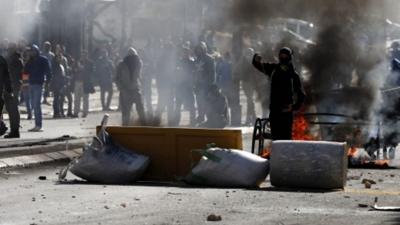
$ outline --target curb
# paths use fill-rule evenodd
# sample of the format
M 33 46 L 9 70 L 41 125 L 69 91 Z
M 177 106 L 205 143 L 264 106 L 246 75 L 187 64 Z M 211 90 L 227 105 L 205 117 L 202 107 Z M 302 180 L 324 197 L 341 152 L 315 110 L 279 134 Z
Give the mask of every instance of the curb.
M 72 150 L 56 151 L 45 153 L 29 155 L 18 156 L 5 158 L 0 158 L 0 171 L 2 170 L 20 168 L 24 168 L 31 167 L 44 164 L 60 161 L 70 160 L 81 155 L 82 153 L 82 149 L 74 149 Z
M 82 138 L 82 139 L 69 140 L 60 142 L 51 142 L 41 145 L 23 146 L 19 147 L 1 148 L 0 151 L 0 159 L 20 156 L 35 155 L 39 154 L 48 153 L 66 150 L 83 148 L 85 146 L 86 142 L 87 139 Z

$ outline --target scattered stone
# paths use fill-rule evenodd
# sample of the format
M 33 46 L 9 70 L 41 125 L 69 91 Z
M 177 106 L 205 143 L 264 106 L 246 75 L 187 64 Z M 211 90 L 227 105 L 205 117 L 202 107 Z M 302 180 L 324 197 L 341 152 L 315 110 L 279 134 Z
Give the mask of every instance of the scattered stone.
M 362 203 L 358 204 L 358 207 L 363 208 L 367 208 L 369 206 L 366 204 L 360 204 Z
M 382 183 L 384 180 L 382 179 L 380 179 L 377 181 Z
M 390 177 L 395 177 L 395 175 L 394 174 L 390 174 Z
M 362 184 L 368 183 L 372 184 L 376 184 L 377 183 L 373 180 L 369 179 L 363 179 L 362 182 Z
M 38 179 L 41 180 L 47 180 L 47 177 L 45 176 L 39 176 Z
M 37 212 L 40 214 L 44 213 L 40 210 Z
M 138 198 L 133 199 L 136 201 L 140 201 L 140 199 Z
M 372 185 L 370 182 L 366 181 L 364 184 L 366 189 L 370 189 Z
M 127 206 L 126 203 L 121 203 L 120 206 L 124 208 L 128 207 Z
M 351 197 L 349 196 L 345 196 L 343 197 L 349 199 Z
M 72 198 L 76 198 L 76 196 L 72 196 Z
M 223 218 L 219 215 L 211 214 L 207 217 L 207 221 L 213 221 L 211 222 L 221 221 L 222 219 Z
M 109 208 L 107 205 L 103 207 L 106 209 L 110 209 Z

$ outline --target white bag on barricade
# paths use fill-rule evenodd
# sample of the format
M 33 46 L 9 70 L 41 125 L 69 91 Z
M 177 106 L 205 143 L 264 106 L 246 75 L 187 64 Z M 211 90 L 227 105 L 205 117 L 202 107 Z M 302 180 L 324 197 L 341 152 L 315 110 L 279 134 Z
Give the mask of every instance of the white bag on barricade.
M 269 163 L 267 159 L 264 159 L 258 156 L 245 151 L 240 150 L 216 148 L 209 148 L 205 150 L 198 150 L 202 156 L 200 160 L 192 170 L 190 174 L 185 177 L 185 181 L 190 184 L 206 186 L 223 187 L 258 187 L 267 177 L 269 170 Z
M 102 126 L 97 136 L 93 138 L 92 143 L 84 148 L 83 154 L 78 159 L 74 159 L 69 165 L 60 172 L 59 179 L 61 180 L 65 179 L 68 170 L 77 176 L 91 182 L 97 183 L 118 184 L 123 184 L 130 183 L 139 180 L 148 167 L 150 161 L 148 157 L 134 152 L 123 147 L 113 142 L 112 138 L 105 130 L 108 118 L 107 114 L 102 121 Z

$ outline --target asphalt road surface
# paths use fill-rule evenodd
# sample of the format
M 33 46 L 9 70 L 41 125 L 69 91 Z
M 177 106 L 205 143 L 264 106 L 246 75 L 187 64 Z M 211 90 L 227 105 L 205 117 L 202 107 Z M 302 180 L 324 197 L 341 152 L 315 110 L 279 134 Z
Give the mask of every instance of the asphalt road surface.
M 344 191 L 324 192 L 297 190 L 286 190 L 273 188 L 266 182 L 261 189 L 256 190 L 234 189 L 222 189 L 191 187 L 180 184 L 150 184 L 146 183 L 126 186 L 108 185 L 97 185 L 74 181 L 77 178 L 70 174 L 66 177 L 72 182 L 61 184 L 57 182 L 57 172 L 64 166 L 59 164 L 30 169 L 23 169 L 1 172 L 0 177 L 0 225 L 46 224 L 50 225 L 65 224 L 247 224 L 295 225 L 300 224 L 356 224 L 365 225 L 400 224 L 400 213 L 375 211 L 359 206 L 373 204 L 374 197 L 379 197 L 379 205 L 395 205 L 400 206 L 400 173 L 396 170 L 350 170 L 348 184 Z M 367 190 L 360 181 L 365 178 L 372 179 L 378 183 Z M 210 222 L 206 219 L 211 213 L 221 216 L 221 222 Z M 40 180 L 38 176 L 45 176 L 47 180 Z

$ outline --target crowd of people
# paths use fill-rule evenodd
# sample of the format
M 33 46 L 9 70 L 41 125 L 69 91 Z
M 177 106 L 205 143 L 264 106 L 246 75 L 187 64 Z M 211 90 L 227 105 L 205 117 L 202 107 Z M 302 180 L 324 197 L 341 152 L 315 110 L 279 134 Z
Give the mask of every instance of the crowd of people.
M 36 45 L 29 45 L 25 42 L 17 43 L 2 43 L 0 47 L 0 58 L 2 94 L 1 108 L 4 105 L 9 115 L 11 131 L 5 138 L 19 137 L 20 117 L 18 105 L 26 106 L 27 120 L 34 119 L 35 125 L 29 132 L 38 132 L 42 130 L 42 104 L 48 104 L 53 106 L 53 118 L 76 117 L 86 117 L 89 112 L 89 95 L 95 93 L 95 86 L 99 86 L 102 111 L 110 111 L 114 92 L 114 82 L 119 91 L 118 109 L 122 114 L 122 125 L 131 125 L 136 121 L 143 125 L 153 125 L 161 120 L 165 112 L 167 126 L 182 126 L 182 111 L 188 111 L 190 126 L 218 128 L 243 125 L 240 92 L 242 87 L 247 101 L 247 110 L 244 124 L 252 125 L 256 117 L 255 108 L 256 95 L 265 95 L 267 79 L 263 79 L 252 65 L 253 50 L 249 48 L 239 55 L 228 51 L 221 53 L 215 48 L 213 38 L 207 37 L 194 42 L 184 41 L 149 40 L 143 48 L 126 47 L 117 51 L 106 44 L 98 48 L 93 52 L 82 51 L 80 56 L 75 58 L 71 56 L 63 45 L 44 42 L 40 48 Z M 131 111 L 135 104 L 139 120 L 133 120 Z M 0 127 L 0 135 L 4 135 L 7 129 L 3 121 Z M 259 85 L 265 86 L 260 89 L 265 92 L 256 92 Z M 157 98 L 157 103 L 153 104 L 153 98 Z M 269 108 L 265 103 L 263 109 Z M 263 111 L 264 116 L 268 113 Z

